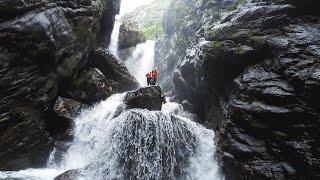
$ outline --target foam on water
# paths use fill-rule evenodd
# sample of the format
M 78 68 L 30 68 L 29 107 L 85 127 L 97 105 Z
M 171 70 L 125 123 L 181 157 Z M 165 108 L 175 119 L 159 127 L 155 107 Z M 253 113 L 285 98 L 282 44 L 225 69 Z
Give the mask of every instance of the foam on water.
M 114 95 L 94 107 L 84 110 L 75 120 L 76 125 L 74 131 L 75 139 L 59 165 L 54 164 L 54 158 L 49 164 L 47 169 L 31 169 L 15 172 L 0 172 L 0 178 L 18 178 L 34 180 L 46 180 L 52 179 L 61 173 L 68 170 L 82 168 L 85 175 L 82 179 L 126 179 L 132 177 L 143 179 L 159 179 L 163 178 L 170 179 L 207 179 L 214 180 L 222 179 L 218 171 L 218 165 L 214 158 L 215 151 L 214 138 L 214 132 L 192 121 L 190 114 L 184 111 L 181 105 L 173 102 L 169 102 L 163 105 L 163 111 L 152 111 L 140 109 L 124 110 L 123 99 L 126 93 Z

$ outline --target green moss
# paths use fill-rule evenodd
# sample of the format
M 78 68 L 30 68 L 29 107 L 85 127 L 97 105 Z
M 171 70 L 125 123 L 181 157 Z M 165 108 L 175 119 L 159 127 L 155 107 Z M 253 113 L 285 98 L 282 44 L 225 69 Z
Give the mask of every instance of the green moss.
M 260 47 L 265 46 L 265 38 L 261 36 L 253 36 L 251 37 L 250 38 L 250 43 L 251 43 L 255 46 Z
M 95 39 L 95 34 L 98 32 L 92 32 L 89 30 L 83 27 L 79 27 L 79 28 L 75 33 L 75 35 L 78 41 L 80 41 L 83 46 L 86 46 L 94 43 Z
M 244 48 L 241 46 L 239 46 L 235 48 L 236 55 L 237 54 L 244 54 L 245 52 Z
M 213 29 L 213 25 L 209 25 L 205 27 L 204 33 L 205 37 L 207 40 L 210 39 L 216 35 L 216 31 L 214 30 Z
M 163 35 L 164 32 L 160 21 L 152 21 L 147 24 L 142 28 L 142 32 L 147 39 L 155 39 L 160 36 Z
M 105 7 L 107 4 L 108 0 L 100 0 L 100 3 L 102 7 Z
M 228 11 L 232 11 L 237 9 L 238 6 L 245 3 L 247 1 L 245 0 L 236 0 L 234 3 L 230 4 L 227 8 Z
M 238 5 L 243 4 L 247 1 L 245 0 L 237 0 L 237 3 Z
M 274 2 L 279 3 L 281 4 L 286 2 L 286 0 L 274 0 Z
M 158 0 L 146 7 L 148 8 L 143 10 L 148 14 L 148 19 L 147 19 L 145 24 L 141 29 L 141 31 L 147 39 L 155 39 L 160 36 L 163 35 L 164 31 L 162 26 L 161 23 L 162 19 L 162 15 L 165 10 L 169 6 L 170 0 Z
M 222 47 L 224 43 L 220 41 L 212 41 L 207 45 L 211 48 L 218 48 Z
M 187 47 L 189 43 L 188 44 L 188 40 L 186 36 L 183 35 L 185 34 L 179 33 L 177 35 L 178 43 L 182 48 L 186 48 Z
M 88 34 L 88 30 L 84 28 L 80 28 L 77 32 L 76 30 L 75 36 L 76 34 L 77 39 L 84 40 Z

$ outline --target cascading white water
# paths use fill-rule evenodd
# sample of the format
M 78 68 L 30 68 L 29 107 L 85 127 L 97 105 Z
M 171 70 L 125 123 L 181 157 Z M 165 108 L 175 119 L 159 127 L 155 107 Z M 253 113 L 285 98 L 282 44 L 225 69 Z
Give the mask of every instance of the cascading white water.
M 95 106 L 89 109 L 83 111 L 80 116 L 75 119 L 74 139 L 73 143 L 66 154 L 59 166 L 60 168 L 67 169 L 73 169 L 82 168 L 92 162 L 97 155 L 98 151 L 96 151 L 98 144 L 101 144 L 101 141 L 104 141 L 103 137 L 106 132 L 106 128 L 108 123 L 114 117 L 117 112 L 117 110 L 121 110 L 120 105 L 122 105 L 122 100 L 125 94 L 115 94 L 106 100 Z M 54 164 L 54 162 L 49 162 L 50 165 Z
M 214 141 L 214 132 L 192 121 L 193 116 L 183 111 L 183 108 L 178 103 L 164 103 L 162 111 L 152 111 L 140 109 L 126 110 L 123 101 L 124 94 L 115 94 L 106 100 L 91 108 L 84 110 L 75 120 L 76 123 L 74 131 L 75 140 L 62 160 L 59 165 L 55 165 L 53 158 L 47 169 L 31 169 L 13 173 L 9 172 L 1 174 L 0 178 L 45 179 L 51 179 L 63 172 L 72 169 L 77 169 L 82 168 L 82 179 L 112 179 L 116 178 L 121 179 L 135 178 L 142 179 L 181 179 L 218 180 L 223 179 L 218 172 L 218 167 L 214 157 L 215 150 Z
M 96 105 L 88 109 L 82 111 L 80 115 L 75 119 L 74 140 L 69 148 L 60 161 L 56 164 L 55 155 L 56 151 L 54 150 L 49 159 L 47 168 L 41 169 L 30 169 L 14 172 L 0 172 L 0 179 L 51 180 L 58 175 L 68 170 L 75 169 L 81 169 L 82 179 L 179 179 L 212 180 L 222 180 L 223 178 L 218 171 L 218 167 L 215 157 L 214 132 L 194 122 L 193 123 L 194 115 L 185 112 L 179 104 L 169 102 L 163 105 L 162 111 L 152 111 L 140 109 L 125 110 L 123 99 L 126 93 L 121 94 L 116 94 Z M 148 41 L 137 46 L 131 57 L 127 60 L 126 65 L 129 71 L 134 75 L 141 85 L 145 85 L 145 75 L 153 66 L 154 47 L 155 41 Z M 121 12 L 114 28 L 111 41 L 110 48 L 113 53 L 117 56 L 117 41 L 121 17 L 127 12 L 131 11 L 138 6 L 155 0 L 122 0 Z
M 92 159 L 92 163 L 83 170 L 83 178 L 104 179 L 112 179 L 116 178 L 123 179 L 204 179 L 212 180 L 221 178 L 218 175 L 218 167 L 214 158 L 214 132 L 206 129 L 200 125 L 190 120 L 188 115 L 182 110 L 181 106 L 175 103 L 168 103 L 163 106 L 163 111 L 151 111 L 140 109 L 126 110 L 117 117 L 108 122 L 104 129 L 104 134 L 97 139 L 97 149 L 99 153 Z M 105 122 L 105 118 L 101 120 Z

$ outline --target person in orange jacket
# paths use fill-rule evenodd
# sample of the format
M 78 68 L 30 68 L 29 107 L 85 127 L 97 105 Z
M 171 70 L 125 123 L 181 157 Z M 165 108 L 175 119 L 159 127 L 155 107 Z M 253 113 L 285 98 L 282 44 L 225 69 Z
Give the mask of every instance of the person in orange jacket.
M 156 69 L 153 70 L 154 80 L 154 86 L 156 84 L 157 80 L 158 73 Z
M 157 80 L 157 77 L 158 73 L 156 69 L 155 69 L 151 72 L 152 84 L 153 85 L 155 85 Z
M 146 74 L 147 79 L 147 83 L 148 87 L 150 85 L 155 85 L 156 83 L 158 73 L 156 69 L 155 69 L 150 72 L 151 73 Z

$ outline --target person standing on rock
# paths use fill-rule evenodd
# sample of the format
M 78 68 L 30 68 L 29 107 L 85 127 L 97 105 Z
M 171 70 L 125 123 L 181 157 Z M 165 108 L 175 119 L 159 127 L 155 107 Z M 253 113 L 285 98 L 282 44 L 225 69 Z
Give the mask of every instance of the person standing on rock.
M 155 69 L 150 72 L 151 73 L 146 74 L 147 79 L 147 83 L 148 87 L 150 85 L 155 85 L 157 80 L 157 77 L 158 73 L 156 69 Z
M 149 74 L 146 74 L 147 82 L 148 87 L 150 84 L 151 86 L 151 73 L 147 73 Z
M 157 77 L 158 73 L 156 69 L 155 69 L 150 73 L 151 75 L 152 81 L 151 85 L 155 85 L 157 80 Z

